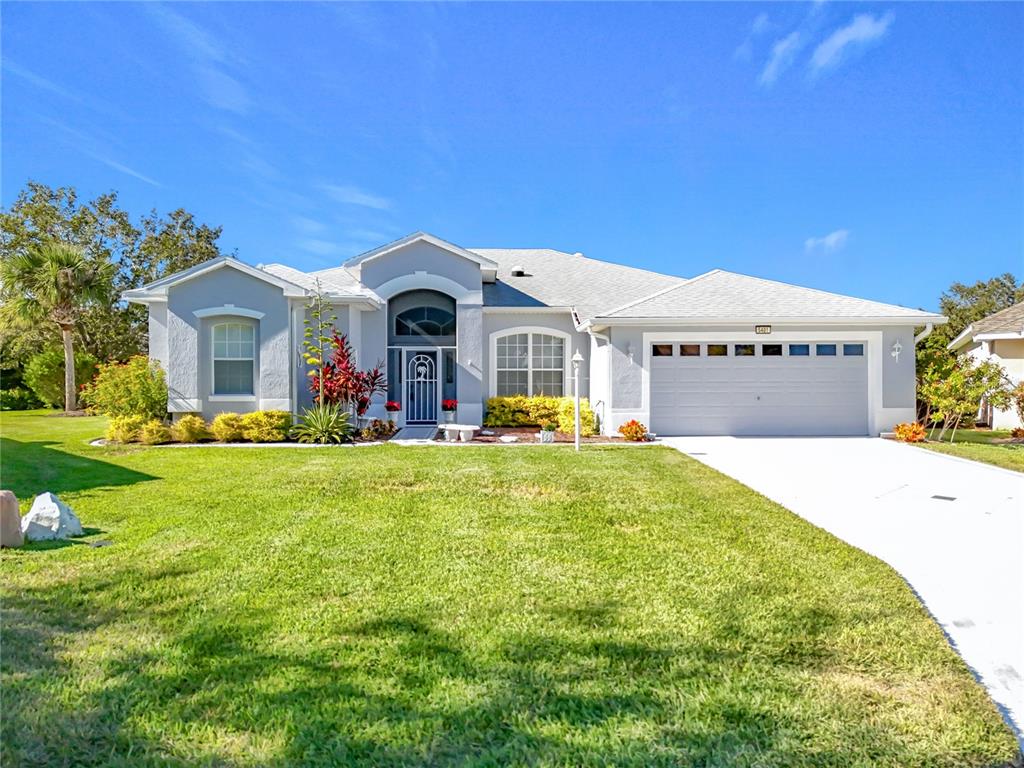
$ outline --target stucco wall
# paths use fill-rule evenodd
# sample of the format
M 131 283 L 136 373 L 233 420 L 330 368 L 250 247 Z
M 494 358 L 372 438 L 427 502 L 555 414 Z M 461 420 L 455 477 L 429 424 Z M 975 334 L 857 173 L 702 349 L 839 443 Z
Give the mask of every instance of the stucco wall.
M 289 304 L 281 289 L 231 268 L 221 268 L 170 289 L 167 304 L 167 326 L 169 407 L 172 412 L 200 411 L 206 418 L 225 411 L 245 412 L 262 408 L 290 408 L 290 361 Z M 254 382 L 255 396 L 226 400 L 211 400 L 212 389 L 211 358 L 213 324 L 232 317 L 226 314 L 202 318 L 194 316 L 194 311 L 223 306 L 227 303 L 264 314 L 263 318 L 253 321 L 257 326 L 257 368 Z
M 907 327 L 878 327 L 834 326 L 818 329 L 773 324 L 772 334 L 755 337 L 760 342 L 785 339 L 787 333 L 810 333 L 821 340 L 864 341 L 866 345 L 865 354 L 870 356 L 869 369 L 877 371 L 874 378 L 869 377 L 869 384 L 874 390 L 869 399 L 872 404 L 869 420 L 873 433 L 888 431 L 897 423 L 915 419 L 916 390 L 913 330 Z M 622 422 L 635 418 L 649 424 L 649 405 L 645 391 L 644 358 L 644 334 L 656 332 L 671 333 L 682 340 L 689 334 L 717 334 L 725 341 L 739 334 L 750 334 L 753 330 L 749 325 L 724 327 L 618 326 L 606 330 L 612 341 L 609 357 L 611 387 L 610 396 L 611 403 L 605 431 L 612 434 Z M 898 361 L 891 356 L 892 345 L 898 339 L 902 346 Z
M 360 278 L 364 285 L 375 289 L 393 278 L 423 272 L 444 277 L 454 281 L 468 290 L 479 291 L 482 287 L 480 268 L 477 263 L 425 242 L 417 242 L 395 251 L 365 262 L 359 268 Z
M 151 303 L 148 308 L 148 354 L 151 359 L 157 361 L 166 373 L 169 363 L 167 316 L 167 304 L 163 302 Z
M 992 360 L 1002 366 L 1013 383 L 1024 381 L 1024 340 L 994 340 L 988 343 Z M 1009 429 L 1024 426 L 1017 414 L 1015 408 L 1011 407 L 1005 410 L 994 410 L 992 416 L 993 428 L 1002 429 Z

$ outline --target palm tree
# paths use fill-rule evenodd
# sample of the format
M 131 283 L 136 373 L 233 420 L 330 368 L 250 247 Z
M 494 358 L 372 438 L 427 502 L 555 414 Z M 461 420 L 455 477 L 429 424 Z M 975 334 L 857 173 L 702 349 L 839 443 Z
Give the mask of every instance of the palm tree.
M 0 264 L 0 299 L 3 303 L 2 310 L 10 319 L 25 322 L 51 321 L 61 330 L 65 363 L 65 411 L 70 412 L 77 408 L 73 340 L 73 332 L 82 312 L 90 302 L 107 298 L 113 275 L 113 267 L 108 260 L 99 261 L 86 258 L 80 248 L 66 243 L 50 242 L 17 253 L 4 254 Z

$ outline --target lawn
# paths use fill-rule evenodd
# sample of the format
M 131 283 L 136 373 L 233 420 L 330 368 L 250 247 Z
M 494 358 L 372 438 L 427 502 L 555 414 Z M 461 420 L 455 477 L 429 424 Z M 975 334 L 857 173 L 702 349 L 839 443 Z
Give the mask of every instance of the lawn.
M 48 488 L 72 503 L 88 530 L 83 542 L 3 552 L 2 563 L 2 765 L 432 765 L 981 766 L 1010 760 L 1016 743 L 987 697 L 897 573 L 718 473 L 668 448 L 589 447 L 580 454 L 558 447 L 373 447 L 308 450 L 92 448 L 86 440 L 103 432 L 100 419 L 3 413 L 2 482 L 23 499 Z
M 998 443 L 994 441 L 1011 437 L 1009 430 L 957 430 L 955 443 L 943 442 L 931 442 L 915 444 L 931 450 L 990 464 L 1007 469 L 1024 472 L 1024 444 L 1016 444 Z

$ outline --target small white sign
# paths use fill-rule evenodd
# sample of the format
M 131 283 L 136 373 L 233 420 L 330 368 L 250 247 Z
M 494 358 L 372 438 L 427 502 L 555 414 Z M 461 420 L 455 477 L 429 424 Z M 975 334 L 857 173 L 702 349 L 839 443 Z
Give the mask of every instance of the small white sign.
M 755 325 L 754 329 L 756 334 L 761 335 L 766 335 L 771 333 L 771 325 Z

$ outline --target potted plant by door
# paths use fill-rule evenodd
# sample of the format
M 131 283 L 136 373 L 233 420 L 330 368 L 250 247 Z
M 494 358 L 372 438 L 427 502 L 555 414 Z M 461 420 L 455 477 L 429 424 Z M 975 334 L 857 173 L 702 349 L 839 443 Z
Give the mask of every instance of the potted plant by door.
M 542 425 L 541 430 L 538 434 L 539 443 L 549 443 L 553 444 L 555 441 L 556 427 L 554 423 L 550 422 L 546 422 Z
M 384 403 L 385 410 L 388 412 L 388 423 L 395 426 L 395 420 L 399 411 L 401 410 L 401 404 L 397 401 L 389 400 Z
M 442 410 L 444 413 L 446 422 L 450 423 L 454 422 L 458 403 L 456 399 L 444 399 L 441 404 Z

